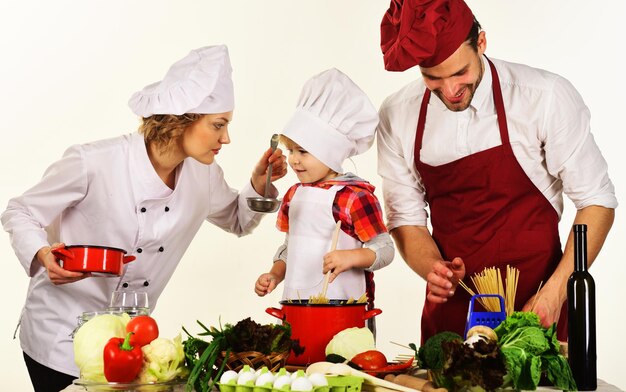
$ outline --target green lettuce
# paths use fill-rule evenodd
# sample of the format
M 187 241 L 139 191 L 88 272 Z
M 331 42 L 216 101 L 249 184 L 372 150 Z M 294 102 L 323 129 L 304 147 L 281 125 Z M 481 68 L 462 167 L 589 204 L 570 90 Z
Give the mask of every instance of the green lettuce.
M 559 389 L 571 391 L 577 388 L 567 360 L 559 352 L 559 344 L 556 334 L 556 323 L 547 329 L 542 326 L 538 316 L 531 312 L 515 312 L 495 329 L 499 339 L 499 345 L 506 364 L 507 374 L 504 379 L 503 387 L 512 387 L 518 390 L 535 390 L 544 374 L 552 384 Z

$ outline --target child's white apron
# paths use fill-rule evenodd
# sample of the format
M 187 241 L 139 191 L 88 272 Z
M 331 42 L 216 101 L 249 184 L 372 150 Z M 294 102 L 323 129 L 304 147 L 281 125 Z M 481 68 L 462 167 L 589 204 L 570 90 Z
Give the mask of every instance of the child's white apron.
M 302 186 L 298 188 L 292 198 L 289 210 L 289 234 L 287 267 L 284 285 L 283 299 L 307 299 L 311 296 L 320 294 L 322 290 L 324 277 L 322 273 L 323 263 L 323 256 L 330 251 L 332 240 L 332 235 L 336 225 L 332 211 L 332 207 L 336 193 L 344 187 L 336 184 L 328 190 L 310 186 Z M 327 295 L 328 299 L 347 299 L 351 297 L 357 299 L 365 293 L 366 288 L 364 271 L 360 269 L 351 269 L 342 273 L 328 286 Z M 362 247 L 362 243 L 340 230 L 336 249 L 356 249 Z

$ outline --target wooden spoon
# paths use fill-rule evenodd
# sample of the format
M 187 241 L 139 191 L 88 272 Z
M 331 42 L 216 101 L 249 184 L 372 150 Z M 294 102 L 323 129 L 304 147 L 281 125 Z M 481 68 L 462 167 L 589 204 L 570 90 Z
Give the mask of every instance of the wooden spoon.
M 335 229 L 333 233 L 330 251 L 331 252 L 335 250 L 337 245 L 339 233 L 341 226 L 341 220 L 337 221 Z M 327 289 L 328 289 L 330 275 L 331 271 L 330 270 L 325 274 L 323 288 L 321 294 L 320 293 L 320 298 L 326 298 Z
M 448 392 L 446 388 L 435 388 L 432 382 L 427 379 L 413 376 L 406 374 L 402 374 L 396 375 L 388 374 L 384 379 L 388 381 L 424 392 Z
M 377 377 L 355 369 L 345 364 L 341 363 L 319 362 L 311 364 L 307 367 L 306 372 L 307 376 L 313 373 L 319 373 L 333 375 L 354 376 L 363 378 L 364 382 L 374 386 L 381 387 L 402 392 L 416 392 L 416 389 L 410 388 L 393 382 L 387 381 Z

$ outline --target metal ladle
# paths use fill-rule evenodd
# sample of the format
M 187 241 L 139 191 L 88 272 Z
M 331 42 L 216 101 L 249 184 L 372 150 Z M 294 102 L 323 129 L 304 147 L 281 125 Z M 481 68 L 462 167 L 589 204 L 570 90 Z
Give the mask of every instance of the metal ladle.
M 269 197 L 269 193 L 272 173 L 272 163 L 269 163 L 267 170 L 267 176 L 266 180 L 264 197 L 248 197 L 247 200 L 248 207 L 253 211 L 263 213 L 269 213 L 277 211 L 281 204 L 281 200 Z M 278 145 L 279 135 L 277 134 L 273 134 L 271 139 L 270 146 L 273 154 Z

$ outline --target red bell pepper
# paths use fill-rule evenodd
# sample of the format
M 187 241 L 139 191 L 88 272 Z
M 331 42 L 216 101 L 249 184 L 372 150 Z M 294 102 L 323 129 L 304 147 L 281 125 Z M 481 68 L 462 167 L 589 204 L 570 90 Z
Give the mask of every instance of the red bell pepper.
M 129 383 L 136 379 L 142 367 L 143 361 L 143 355 L 140 345 L 131 346 L 130 341 L 133 332 L 128 332 L 125 338 L 111 338 L 105 346 L 103 354 L 104 356 L 104 375 L 108 382 L 116 382 Z

